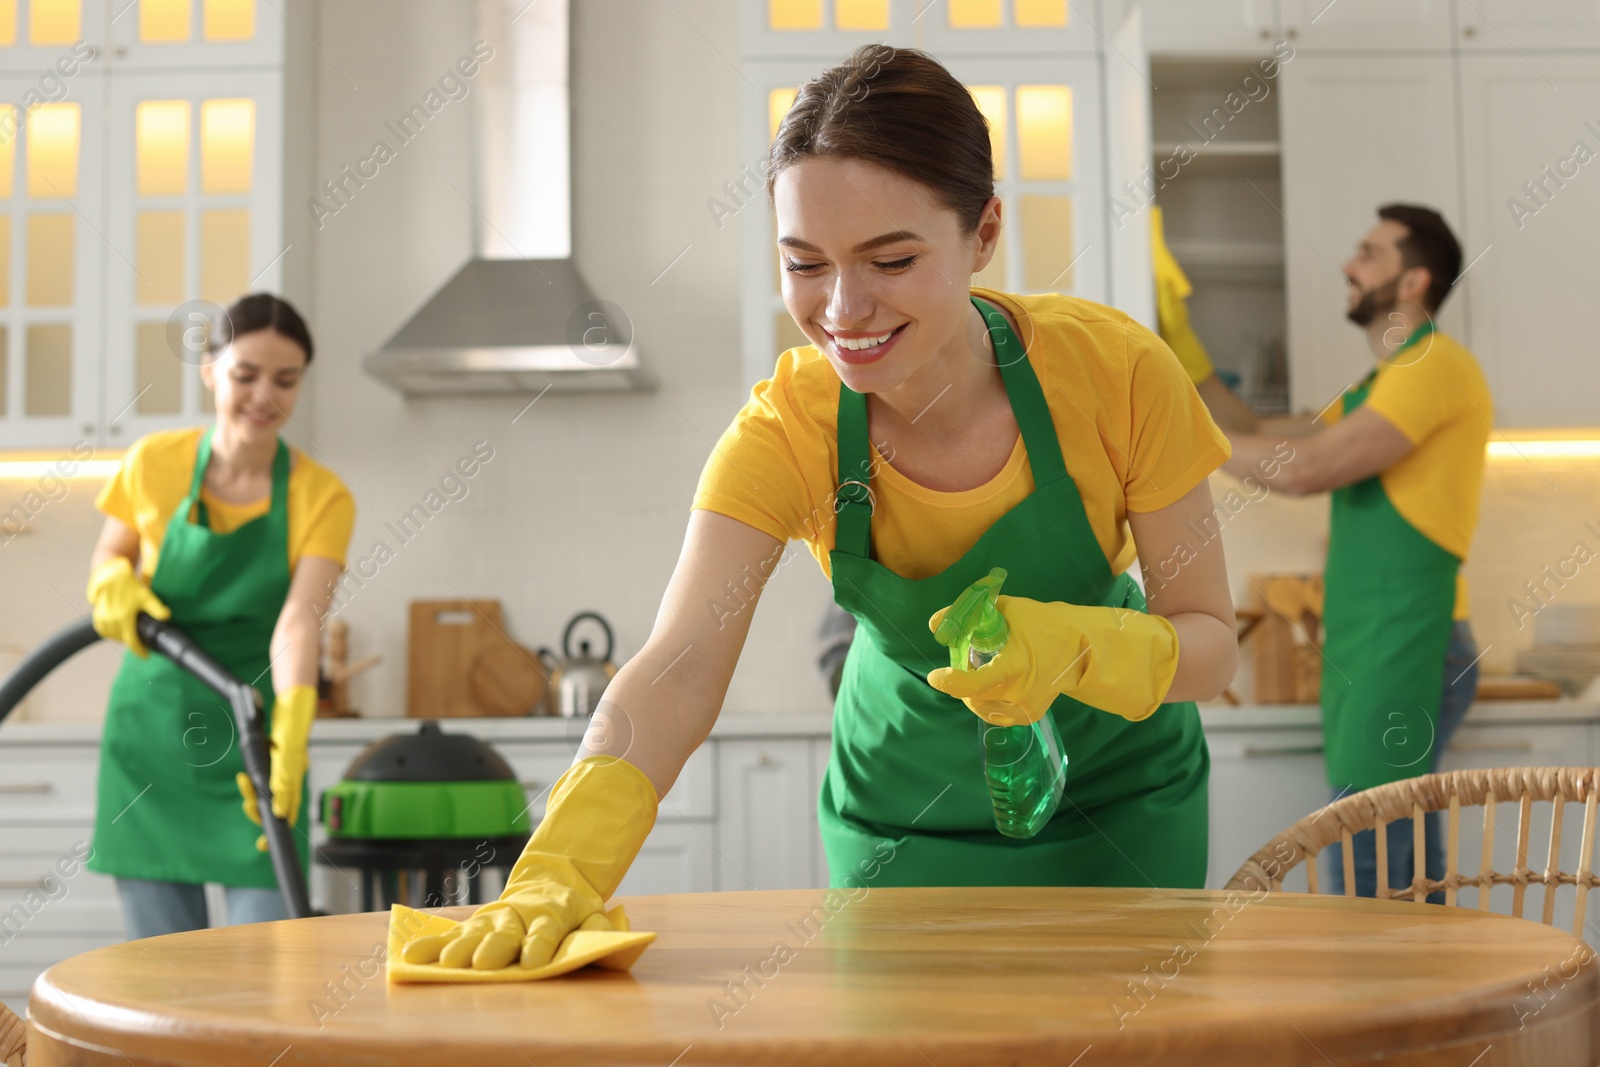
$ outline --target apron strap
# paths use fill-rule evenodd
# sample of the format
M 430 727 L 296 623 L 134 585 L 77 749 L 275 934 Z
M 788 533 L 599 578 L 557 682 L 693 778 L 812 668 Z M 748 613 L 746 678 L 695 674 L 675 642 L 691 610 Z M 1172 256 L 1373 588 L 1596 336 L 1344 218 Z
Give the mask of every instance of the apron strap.
M 201 435 L 198 446 L 197 456 L 191 479 L 188 495 L 191 499 L 198 500 L 200 496 L 204 477 L 212 451 L 212 435 L 214 430 L 214 426 L 208 426 Z
M 1036 489 L 1068 477 L 1055 428 L 1041 385 L 1027 357 L 1026 349 L 999 309 L 974 297 L 970 301 L 985 319 L 1009 399 L 1022 436 Z M 865 396 L 842 384 L 838 408 L 838 472 L 834 508 L 837 516 L 835 550 L 862 558 L 870 558 L 873 501 L 870 486 L 876 466 L 870 442 Z
M 842 383 L 838 412 L 838 475 L 834 506 L 836 514 L 836 550 L 863 558 L 870 558 L 870 523 L 873 507 L 870 485 L 874 468 L 871 458 L 865 395 L 852 390 Z
M 1029 361 L 1025 347 L 1013 331 L 1001 310 L 973 297 L 972 302 L 986 320 L 1009 399 L 1022 436 L 1036 488 L 1068 477 L 1053 420 L 1040 383 Z
M 209 527 L 209 516 L 202 497 L 203 482 L 212 452 L 213 425 L 204 430 L 200 440 L 189 492 L 178 513 L 186 517 L 193 511 L 199 525 Z M 269 521 L 286 523 L 290 454 L 288 448 L 280 436 L 275 452 L 269 510 Z
M 280 436 L 277 442 L 273 471 L 270 507 L 269 514 L 273 516 L 286 516 L 290 460 L 290 453 L 288 447 Z
M 209 518 L 202 496 L 203 481 L 212 451 L 212 437 L 215 426 L 208 426 L 203 432 L 199 441 L 196 460 L 193 471 L 189 491 L 177 512 L 187 523 L 192 513 L 199 526 L 209 528 Z
M 1435 332 L 1435 324 L 1430 320 L 1412 332 L 1403 344 L 1365 375 L 1357 385 L 1346 391 L 1342 398 L 1341 412 L 1346 415 L 1363 405 L 1376 379 L 1380 368 L 1420 342 Z

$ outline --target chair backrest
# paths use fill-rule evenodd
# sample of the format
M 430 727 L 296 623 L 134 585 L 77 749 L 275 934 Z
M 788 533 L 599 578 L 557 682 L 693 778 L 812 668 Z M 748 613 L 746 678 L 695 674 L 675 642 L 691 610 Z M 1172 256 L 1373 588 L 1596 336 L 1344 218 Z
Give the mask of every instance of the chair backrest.
M 1446 905 L 1455 905 L 1460 888 L 1477 887 L 1477 909 L 1489 911 L 1491 890 L 1498 885 L 1512 886 L 1512 914 L 1522 918 L 1527 886 L 1544 885 L 1542 922 L 1554 925 L 1555 891 L 1559 885 L 1573 885 L 1576 893 L 1572 933 L 1581 939 L 1589 890 L 1600 884 L 1593 871 L 1600 768 L 1563 767 L 1478 769 L 1434 774 L 1392 783 L 1344 797 L 1290 826 L 1247 860 L 1229 881 L 1227 889 L 1282 890 L 1284 875 L 1304 861 L 1309 891 L 1320 892 L 1316 856 L 1334 842 L 1342 844 L 1345 896 L 1355 895 L 1355 880 L 1351 842 L 1354 832 L 1375 830 L 1378 896 L 1424 903 L 1429 893 L 1443 890 Z M 1414 877 L 1410 887 L 1388 889 L 1387 823 L 1408 817 L 1413 821 Z M 1448 811 L 1444 879 L 1431 881 L 1425 871 L 1425 813 Z M 1483 809 L 1483 857 L 1477 872 L 1460 872 L 1461 811 L 1475 807 Z M 1494 841 L 1507 832 L 1496 827 L 1496 805 L 1514 802 L 1518 807 L 1513 866 L 1508 872 L 1494 869 Z M 1573 872 L 1561 870 L 1564 810 L 1568 803 L 1583 803 L 1582 840 Z M 1532 816 L 1535 803 L 1551 804 L 1550 834 L 1542 871 L 1529 866 Z
M 0 1063 L 7 1067 L 25 1067 L 26 1023 L 2 1003 L 0 1005 Z

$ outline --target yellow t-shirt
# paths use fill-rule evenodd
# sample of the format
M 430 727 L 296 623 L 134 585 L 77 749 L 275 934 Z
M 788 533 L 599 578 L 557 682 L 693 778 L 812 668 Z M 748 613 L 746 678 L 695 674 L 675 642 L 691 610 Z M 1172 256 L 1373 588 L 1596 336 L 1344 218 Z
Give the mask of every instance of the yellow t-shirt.
M 1128 512 L 1151 512 L 1174 503 L 1206 478 L 1229 454 L 1229 447 L 1175 356 L 1157 336 L 1116 309 L 1059 295 L 1019 296 L 975 288 L 972 294 L 1006 309 L 1015 319 L 1047 401 L 1068 472 L 1076 484 L 1095 537 L 1115 573 L 1124 570 L 1135 554 L 1124 521 Z M 782 540 L 804 540 L 827 575 L 835 537 L 833 503 L 837 470 L 837 408 L 841 382 L 823 355 L 810 345 L 785 351 L 772 378 L 760 383 L 718 443 L 703 470 L 693 506 L 728 516 Z M 989 483 L 963 492 L 939 492 L 917 485 L 885 461 L 874 466 L 873 557 L 892 572 L 912 580 L 935 575 L 964 555 L 990 526 L 1034 490 L 1033 478 L 1020 435 L 1004 468 Z
M 145 575 L 154 574 L 167 525 L 190 487 L 203 427 L 154 432 L 136 441 L 127 451 L 119 468 L 98 494 L 96 505 L 102 512 L 136 529 L 140 538 L 140 567 Z M 354 523 L 355 510 L 352 494 L 335 474 L 297 450 L 292 450 L 287 500 L 289 564 L 291 571 L 304 555 L 323 557 L 344 565 Z M 202 488 L 211 529 L 224 534 L 269 511 L 270 496 L 248 504 L 224 503 Z
M 1493 423 L 1493 404 L 1487 383 L 1474 356 L 1455 340 L 1437 330 L 1380 364 L 1365 404 L 1394 425 L 1415 446 L 1413 451 L 1379 475 L 1386 494 L 1397 512 L 1419 532 L 1464 562 L 1478 521 L 1488 442 Z M 1467 619 L 1469 612 L 1465 575 L 1458 576 L 1455 619 Z M 1343 405 L 1334 405 L 1324 417 L 1330 424 L 1339 420 Z

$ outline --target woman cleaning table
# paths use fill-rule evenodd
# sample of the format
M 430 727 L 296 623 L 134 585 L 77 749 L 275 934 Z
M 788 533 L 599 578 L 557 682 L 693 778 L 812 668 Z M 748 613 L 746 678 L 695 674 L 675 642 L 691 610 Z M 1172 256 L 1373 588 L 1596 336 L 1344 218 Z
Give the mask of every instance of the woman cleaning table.
M 88 593 L 97 632 L 128 647 L 110 694 L 102 745 L 91 869 L 115 876 L 130 939 L 207 927 L 205 882 L 225 886 L 229 924 L 287 918 L 260 828 L 254 791 L 245 775 L 227 703 L 175 663 L 148 655 L 135 630 L 139 612 L 172 621 L 232 673 L 259 688 L 267 710 L 273 811 L 294 823 L 304 806 L 308 738 L 315 709 L 321 621 L 343 564 L 354 521 L 353 498 L 338 476 L 280 440 L 278 431 L 290 419 L 313 354 L 313 341 L 301 316 L 286 301 L 262 292 L 243 297 L 226 309 L 212 329 L 200 377 L 215 401 L 216 419 L 211 426 L 153 433 L 135 442 L 95 503 L 107 517 L 92 559 Z M 304 868 L 310 839 L 297 833 Z
M 605 926 L 603 909 L 652 827 L 660 800 L 715 721 L 764 585 L 789 539 L 803 540 L 860 626 L 844 667 L 819 815 L 833 885 L 854 888 L 888 885 L 1085 885 L 1201 887 L 1206 873 L 1208 756 L 1193 700 L 1217 696 L 1234 675 L 1237 647 L 1219 542 L 1193 535 L 1213 519 L 1207 478 L 1229 452 L 1175 356 L 1155 335 L 1114 309 L 1062 295 L 1020 296 L 969 286 L 1002 239 L 1002 202 L 994 193 L 989 132 L 967 89 L 925 53 L 872 45 L 801 87 L 775 138 L 768 172 L 785 306 L 812 344 L 783 353 L 717 444 L 702 474 L 681 555 L 646 647 L 613 679 L 575 763 L 551 791 L 546 813 L 497 900 L 448 933 L 409 941 L 403 959 L 485 970 L 544 964 L 569 931 Z M 984 779 L 976 715 L 993 724 L 1023 724 L 1053 715 L 1070 759 L 1064 799 L 1045 829 L 1025 841 L 999 834 Z M 955 670 L 932 630 L 963 590 L 998 566 L 1009 572 L 997 604 L 1010 636 L 997 657 L 974 671 Z M 1125 522 L 1146 572 L 1165 576 L 1148 603 L 1125 569 L 1134 557 Z

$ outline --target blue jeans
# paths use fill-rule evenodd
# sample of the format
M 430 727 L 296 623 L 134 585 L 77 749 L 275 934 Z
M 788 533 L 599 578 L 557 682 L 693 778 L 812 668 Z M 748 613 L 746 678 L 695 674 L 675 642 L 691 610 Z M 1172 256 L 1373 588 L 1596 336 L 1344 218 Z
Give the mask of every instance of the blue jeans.
M 1469 710 L 1476 690 L 1479 669 L 1476 660 L 1479 654 L 1468 622 L 1456 621 L 1446 656 L 1443 686 L 1434 741 L 1429 757 L 1428 773 L 1437 772 L 1451 738 Z M 1392 890 L 1411 886 L 1414 874 L 1413 823 L 1409 818 L 1389 822 L 1386 831 L 1388 884 Z M 1377 891 L 1376 831 L 1368 830 L 1351 835 L 1357 896 L 1374 897 Z M 1444 812 L 1430 812 L 1425 815 L 1425 861 L 1427 878 L 1442 880 L 1445 865 Z M 1345 890 L 1342 845 L 1336 842 L 1324 851 L 1332 863 L 1325 879 L 1331 893 L 1342 894 Z M 1443 893 L 1435 891 L 1428 896 L 1429 903 L 1443 903 Z M 1346 791 L 1334 792 L 1333 801 L 1342 798 Z
M 208 928 L 208 914 L 203 884 L 118 878 L 116 882 L 123 909 L 128 940 Z M 279 890 L 253 887 L 225 887 L 228 926 L 287 919 L 288 915 Z

